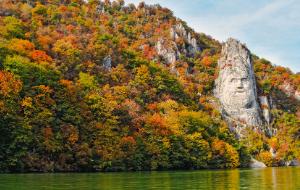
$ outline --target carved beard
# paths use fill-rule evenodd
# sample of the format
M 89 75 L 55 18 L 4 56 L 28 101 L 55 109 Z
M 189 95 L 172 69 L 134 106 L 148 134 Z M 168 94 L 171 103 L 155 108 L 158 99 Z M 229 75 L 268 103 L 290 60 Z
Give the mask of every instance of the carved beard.
M 246 91 L 242 93 L 232 93 L 230 97 L 231 97 L 228 102 L 228 105 L 235 106 L 233 107 L 240 108 L 244 108 L 246 109 L 251 108 L 254 100 L 252 100 L 253 94 L 251 91 Z

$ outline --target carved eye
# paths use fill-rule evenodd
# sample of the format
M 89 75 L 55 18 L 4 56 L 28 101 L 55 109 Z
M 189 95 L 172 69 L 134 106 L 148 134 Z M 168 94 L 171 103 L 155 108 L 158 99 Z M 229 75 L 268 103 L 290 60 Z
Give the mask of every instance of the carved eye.
M 248 78 L 242 78 L 242 82 L 247 82 L 248 80 Z

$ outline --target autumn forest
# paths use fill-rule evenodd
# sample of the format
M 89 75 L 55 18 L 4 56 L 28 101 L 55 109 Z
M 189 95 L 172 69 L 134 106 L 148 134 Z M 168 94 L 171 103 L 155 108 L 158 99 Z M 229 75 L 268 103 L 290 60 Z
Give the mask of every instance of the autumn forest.
M 213 94 L 214 81 L 218 75 L 217 64 L 222 44 L 208 35 L 196 32 L 183 21 L 173 15 L 172 11 L 159 5 L 149 5 L 142 3 L 136 6 L 132 4 L 126 5 L 123 0 L 111 1 L 83 0 L 2 0 L 0 6 L 0 172 L 125 171 L 247 167 L 251 157 L 264 162 L 268 166 L 280 166 L 293 159 L 300 159 L 300 102 L 294 97 L 294 93 L 300 90 L 300 75 L 294 73 L 287 68 L 271 64 L 268 60 L 252 55 L 259 94 L 272 98 L 273 105 L 271 109 L 272 119 L 267 126 L 277 133 L 271 136 L 249 130 L 247 138 L 238 140 L 229 128 L 216 107 L 217 101 Z M 157 50 L 158 40 L 167 52 L 174 51 L 181 52 L 172 65 Z M 169 33 L 177 25 L 180 31 L 175 40 Z M 277 152 L 275 157 L 270 152 L 270 147 Z M 197 44 L 196 50 L 192 48 L 191 41 Z M 177 49 L 173 50 L 175 42 Z

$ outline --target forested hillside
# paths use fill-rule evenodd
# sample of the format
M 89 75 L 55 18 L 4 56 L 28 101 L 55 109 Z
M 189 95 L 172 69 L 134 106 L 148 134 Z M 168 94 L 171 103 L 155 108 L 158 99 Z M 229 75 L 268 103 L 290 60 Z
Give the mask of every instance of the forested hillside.
M 125 6 L 124 0 L 112 1 L 91 0 L 87 2 L 79 0 L 2 0 L 0 6 L 0 172 L 13 172 L 40 171 L 46 172 L 59 171 L 108 171 L 225 168 L 243 167 L 247 165 L 251 156 L 264 162 L 269 166 L 283 165 L 287 162 L 300 157 L 300 102 L 300 74 L 294 74 L 287 68 L 272 65 L 269 61 L 253 55 L 255 73 L 260 95 L 268 97 L 272 100 L 269 110 L 272 116 L 267 126 L 276 132 L 269 136 L 249 131 L 248 138 L 237 140 L 231 132 L 216 107 L 218 101 L 213 97 L 214 81 L 218 75 L 217 63 L 221 50 L 221 43 L 207 35 L 195 32 L 169 10 L 158 5 L 147 5 L 141 2 L 137 7 L 132 4 Z M 276 150 L 276 156 L 272 155 L 269 149 Z

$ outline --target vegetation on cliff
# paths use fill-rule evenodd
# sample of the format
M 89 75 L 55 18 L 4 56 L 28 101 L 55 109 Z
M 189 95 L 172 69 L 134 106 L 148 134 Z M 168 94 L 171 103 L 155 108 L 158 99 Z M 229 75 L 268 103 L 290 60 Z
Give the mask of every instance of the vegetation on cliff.
M 274 66 L 266 60 L 253 56 L 255 71 L 261 95 L 271 97 L 273 101 L 271 129 L 276 130 L 276 135 L 270 137 L 251 131 L 245 141 L 237 141 L 216 109 L 213 95 L 214 81 L 217 75 L 216 65 L 221 49 L 221 43 L 204 34 L 197 34 L 181 20 L 174 17 L 171 11 L 158 5 L 150 6 L 142 3 L 137 7 L 131 4 L 126 7 L 122 0 L 112 2 L 108 1 L 52 0 L 24 1 L 2 0 L 0 6 L 0 171 L 109 171 L 220 168 L 232 168 L 247 165 L 251 155 L 272 165 L 278 165 L 300 157 L 300 127 L 300 107 L 293 94 L 300 89 L 300 76 L 280 66 Z M 157 53 L 157 41 L 163 39 L 166 50 L 174 41 L 170 35 L 171 27 L 180 25 L 197 41 L 198 51 L 192 54 L 188 52 L 189 43 L 184 35 L 176 37 L 175 42 L 179 52 L 186 52 L 177 57 L 175 63 L 170 64 Z M 276 150 L 276 156 L 271 155 L 269 148 Z M 287 93 L 286 85 L 290 86 Z

